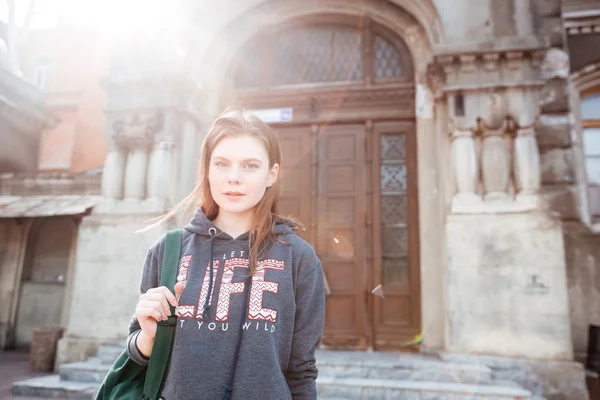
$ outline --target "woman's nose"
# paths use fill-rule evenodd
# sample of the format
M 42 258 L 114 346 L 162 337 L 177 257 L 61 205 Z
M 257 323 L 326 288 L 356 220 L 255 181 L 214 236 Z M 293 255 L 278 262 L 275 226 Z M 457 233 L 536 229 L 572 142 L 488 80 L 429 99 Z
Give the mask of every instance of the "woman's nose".
M 232 168 L 230 168 L 228 179 L 230 183 L 240 183 L 241 181 L 241 174 L 238 168 L 234 167 Z

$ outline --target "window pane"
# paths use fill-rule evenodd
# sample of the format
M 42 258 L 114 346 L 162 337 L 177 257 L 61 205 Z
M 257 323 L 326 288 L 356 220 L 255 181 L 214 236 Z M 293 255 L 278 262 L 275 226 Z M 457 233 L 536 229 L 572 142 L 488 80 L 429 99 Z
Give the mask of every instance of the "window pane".
M 586 155 L 600 155 L 600 128 L 585 128 L 583 131 L 584 147 L 584 151 Z
M 583 120 L 600 120 L 600 92 L 590 95 L 585 97 L 581 99 L 581 114 Z
M 336 26 L 310 26 L 291 29 L 280 33 L 273 38 L 274 45 L 272 85 L 284 85 L 308 83 L 355 81 L 362 80 L 362 62 L 361 45 L 362 37 L 361 32 L 351 28 Z
M 398 195 L 382 195 L 382 212 L 381 212 L 383 224 L 401 224 L 406 223 L 407 201 L 406 196 Z
M 388 227 L 384 227 L 382 230 L 382 255 L 385 257 L 404 257 L 408 256 L 408 231 L 406 228 Z
M 381 160 L 393 160 L 400 161 L 404 160 L 405 156 L 405 137 L 403 133 L 399 135 L 381 135 Z
M 329 72 L 329 65 L 328 61 L 330 58 L 327 38 L 328 32 L 322 29 L 308 30 L 298 28 L 296 29 L 291 29 L 274 38 L 273 53 L 273 71 L 270 83 L 274 85 L 291 84 L 298 84 L 303 82 L 306 75 L 310 75 L 314 80 L 321 81 L 328 78 Z M 317 64 L 311 62 L 311 58 L 318 54 L 323 61 Z
M 382 260 L 383 286 L 395 286 L 398 288 L 404 289 L 408 288 L 408 259 L 400 257 L 396 258 L 390 258 L 384 257 Z
M 339 29 L 333 32 L 333 41 L 332 80 L 337 81 L 357 81 L 362 79 L 362 36 L 352 31 Z
M 593 184 L 600 184 L 600 158 L 586 158 L 586 166 L 588 178 L 588 183 Z
M 590 186 L 589 188 L 588 186 L 589 199 L 591 212 L 594 217 L 599 217 L 600 215 L 600 187 L 594 186 Z
M 406 169 L 405 165 L 401 164 L 392 165 L 388 164 L 383 164 L 385 165 L 381 165 L 381 187 L 382 193 L 390 192 L 405 191 L 407 187 L 406 174 Z
M 399 52 L 386 40 L 378 35 L 374 40 L 375 74 L 376 79 L 394 78 L 399 77 L 402 75 L 401 57 Z

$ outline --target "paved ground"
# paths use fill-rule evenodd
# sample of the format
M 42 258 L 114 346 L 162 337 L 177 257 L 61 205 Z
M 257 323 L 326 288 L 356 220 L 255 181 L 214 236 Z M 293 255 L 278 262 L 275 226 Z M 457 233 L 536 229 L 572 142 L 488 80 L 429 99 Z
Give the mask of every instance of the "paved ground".
M 28 368 L 29 358 L 28 352 L 20 351 L 0 351 L 0 400 L 40 400 L 40 398 L 20 397 L 12 396 L 11 393 L 12 382 L 26 379 L 36 377 L 47 375 L 48 374 L 30 372 Z M 53 400 L 66 400 L 56 398 Z

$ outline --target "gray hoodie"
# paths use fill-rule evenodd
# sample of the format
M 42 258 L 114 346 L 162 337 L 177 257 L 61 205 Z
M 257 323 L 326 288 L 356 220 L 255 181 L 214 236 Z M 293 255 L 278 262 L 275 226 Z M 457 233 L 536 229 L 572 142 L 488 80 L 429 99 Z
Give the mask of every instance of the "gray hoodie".
M 233 400 L 245 399 L 252 400 L 317 399 L 316 382 L 315 349 L 322 337 L 324 322 L 325 295 L 322 266 L 311 246 L 293 233 L 291 226 L 277 220 L 275 230 L 280 241 L 272 244 L 260 261 L 249 288 L 248 307 L 243 311 L 245 282 L 248 275 L 248 233 L 234 239 L 219 229 L 198 209 L 192 220 L 183 230 L 182 250 L 177 280 L 187 281 L 177 311 L 178 319 L 171 358 L 162 395 L 165 400 L 208 400 L 221 399 L 230 378 L 235 350 L 241 328 L 243 328 L 232 395 Z M 143 270 L 141 286 L 141 293 L 158 286 L 165 242 L 163 236 L 148 252 Z M 145 366 L 148 361 L 134 344 L 141 327 L 135 317 L 130 322 L 127 350 L 133 361 Z M 213 254 L 213 285 L 209 284 L 211 246 Z M 206 296 L 210 286 L 214 286 L 210 298 Z M 214 237 L 211 241 L 211 227 Z

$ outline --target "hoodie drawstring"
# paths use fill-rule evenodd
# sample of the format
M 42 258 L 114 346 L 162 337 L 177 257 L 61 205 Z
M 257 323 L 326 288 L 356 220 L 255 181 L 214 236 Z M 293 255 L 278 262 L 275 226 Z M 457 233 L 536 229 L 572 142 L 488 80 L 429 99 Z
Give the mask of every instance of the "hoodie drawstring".
M 210 241 L 210 264 L 209 279 L 209 283 L 208 292 L 206 297 L 203 311 L 202 318 L 206 320 L 209 316 L 210 306 L 210 301 L 212 296 L 213 284 L 214 256 L 213 258 L 214 252 L 214 239 L 216 235 L 216 230 L 213 226 L 209 229 Z

